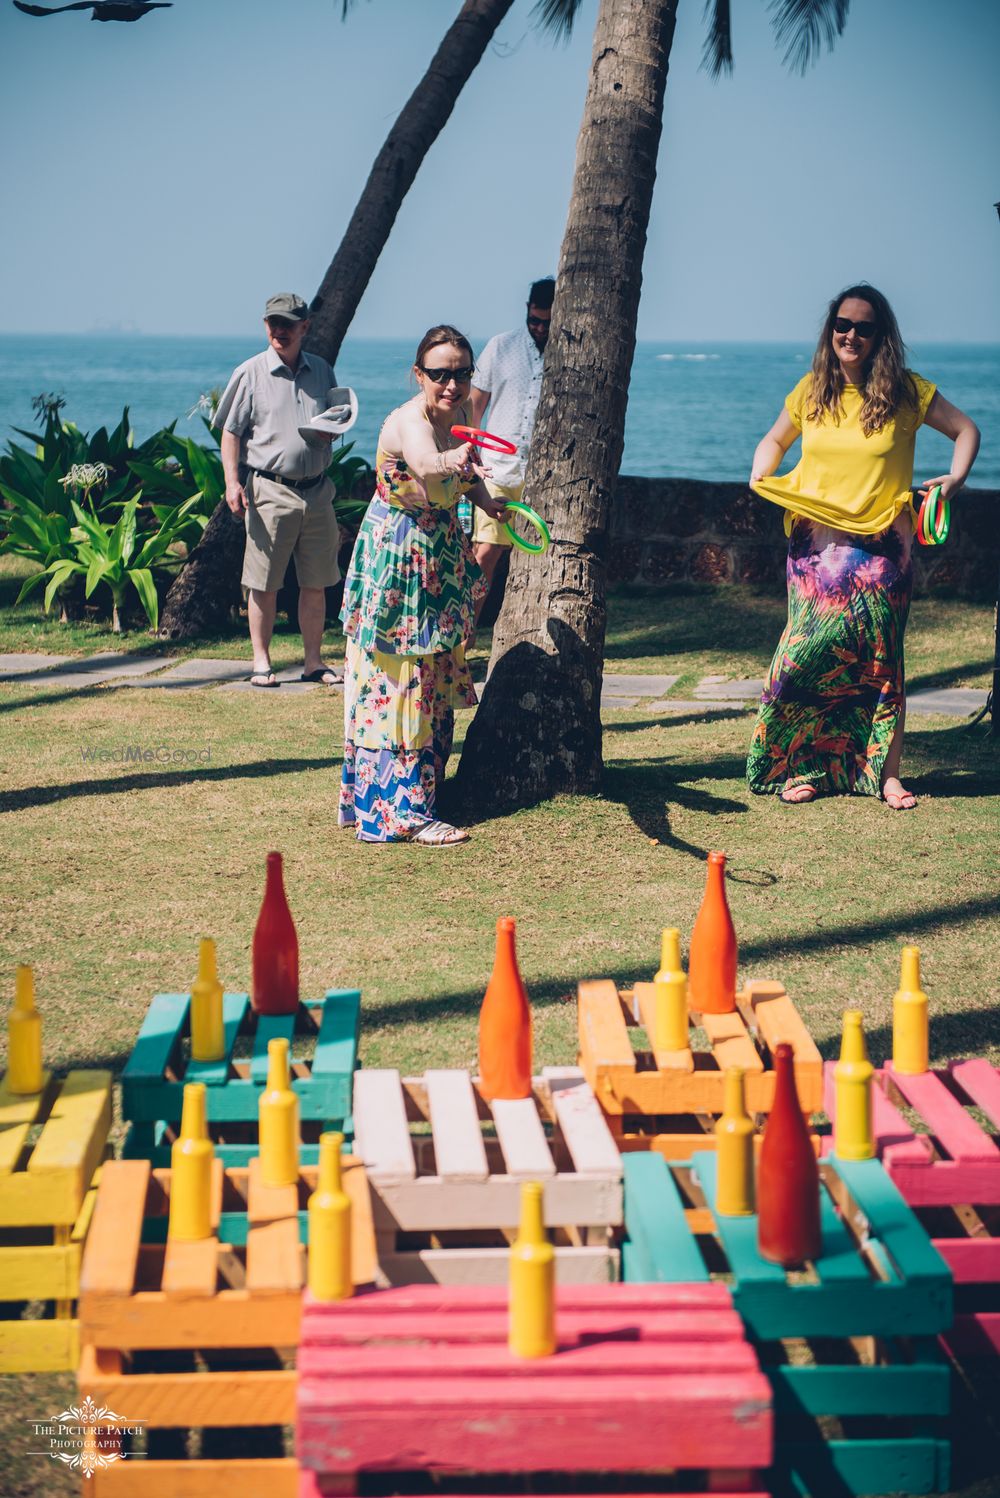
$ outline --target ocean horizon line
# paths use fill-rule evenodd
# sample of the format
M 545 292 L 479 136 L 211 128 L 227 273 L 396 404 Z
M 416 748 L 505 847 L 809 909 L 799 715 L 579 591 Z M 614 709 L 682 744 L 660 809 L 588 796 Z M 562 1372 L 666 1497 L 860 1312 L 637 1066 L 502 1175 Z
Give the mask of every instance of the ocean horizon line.
M 146 338 L 175 342 L 209 343 L 224 340 L 241 341 L 256 338 L 260 331 L 196 333 L 150 331 L 126 328 L 59 331 L 20 330 L 16 331 L 0 329 L 0 339 L 85 339 L 109 342 L 117 340 L 125 342 Z M 700 337 L 693 336 L 645 337 L 636 339 L 636 347 L 663 346 L 677 347 L 689 345 L 711 348 L 769 348 L 813 346 L 813 338 L 736 338 Z M 948 347 L 1000 349 L 1000 339 L 952 339 L 915 337 L 907 340 L 907 346 L 918 345 L 922 348 Z M 422 331 L 411 334 L 346 334 L 344 341 L 395 344 L 422 336 Z M 477 341 L 492 334 L 472 334 Z

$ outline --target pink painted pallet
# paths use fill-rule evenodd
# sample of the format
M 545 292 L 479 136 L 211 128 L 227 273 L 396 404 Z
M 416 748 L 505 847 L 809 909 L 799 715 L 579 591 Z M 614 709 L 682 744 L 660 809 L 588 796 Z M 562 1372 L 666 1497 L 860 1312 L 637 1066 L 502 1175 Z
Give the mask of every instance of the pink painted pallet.
M 889 1063 L 877 1073 L 872 1101 L 877 1152 L 893 1182 L 915 1211 L 953 1273 L 956 1284 L 956 1315 L 953 1329 L 942 1338 L 957 1356 L 1000 1355 L 1000 1310 L 976 1304 L 990 1295 L 1000 1281 L 1000 1142 L 1000 1071 L 983 1059 L 970 1059 L 915 1075 L 897 1074 Z M 827 1063 L 824 1076 L 826 1110 L 833 1119 L 835 1111 L 833 1063 Z M 924 1129 L 917 1131 L 899 1112 L 904 1105 L 919 1114 Z M 989 1121 L 990 1129 L 983 1127 L 968 1111 L 974 1107 Z
M 522 1493 L 526 1474 L 563 1472 L 569 1493 L 576 1473 L 628 1473 L 635 1494 L 657 1486 L 668 1470 L 693 1489 L 762 1494 L 761 1472 L 772 1462 L 772 1394 L 727 1289 L 722 1285 L 577 1285 L 557 1289 L 558 1350 L 550 1357 L 526 1360 L 510 1356 L 507 1290 L 483 1286 L 415 1285 L 360 1295 L 347 1302 L 319 1304 L 306 1295 L 299 1363 L 297 1443 L 301 1498 L 349 1490 L 362 1473 L 476 1474 L 476 1489 L 487 1474 L 499 1493 L 513 1481 Z

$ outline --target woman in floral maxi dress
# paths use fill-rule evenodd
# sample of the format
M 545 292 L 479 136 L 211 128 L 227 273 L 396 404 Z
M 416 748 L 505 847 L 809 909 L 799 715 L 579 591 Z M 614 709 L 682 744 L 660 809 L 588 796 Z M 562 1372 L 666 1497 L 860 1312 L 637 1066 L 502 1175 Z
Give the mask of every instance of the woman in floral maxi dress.
M 920 487 L 940 485 L 943 498 L 953 498 L 964 484 L 978 450 L 979 432 L 972 421 L 937 392 L 934 385 L 905 368 L 903 343 L 890 305 L 876 289 L 864 283 L 848 288 L 831 302 L 810 371 L 788 396 L 781 415 L 755 451 L 750 487 L 786 509 L 788 618 L 767 678 L 748 756 L 748 782 L 755 793 L 778 793 L 787 804 L 801 804 L 825 793 L 857 793 L 880 797 L 894 810 L 912 810 L 917 801 L 899 780 L 905 713 L 903 640 L 912 587 L 911 551 L 914 535 L 912 478 L 916 429 L 924 422 L 954 441 L 951 470 Z M 794 471 L 771 478 L 789 447 L 801 434 L 803 456 Z
M 421 389 L 414 398 L 390 414 L 380 433 L 376 462 L 376 490 L 359 532 L 346 582 L 341 617 L 348 640 L 345 677 L 345 740 L 339 814 L 340 825 L 356 826 L 358 841 L 409 841 L 438 847 L 466 841 L 469 833 L 435 818 L 435 799 L 452 746 L 455 707 L 476 705 L 477 697 L 464 654 L 486 584 L 455 512 L 463 493 L 496 518 L 504 508 L 488 495 L 470 443 L 457 443 L 449 434 L 453 423 L 463 424 L 475 358 L 468 340 L 449 325 L 430 329 L 418 347 L 413 372 Z

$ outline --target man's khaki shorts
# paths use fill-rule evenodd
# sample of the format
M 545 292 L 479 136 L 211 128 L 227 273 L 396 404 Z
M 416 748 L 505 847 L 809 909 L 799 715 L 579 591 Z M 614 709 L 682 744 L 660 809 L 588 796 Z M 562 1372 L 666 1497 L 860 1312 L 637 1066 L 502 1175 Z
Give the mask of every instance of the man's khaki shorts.
M 477 506 L 473 507 L 473 529 L 472 540 L 474 544 L 488 543 L 509 548 L 512 544 L 502 523 L 489 517 Z M 486 488 L 492 498 L 504 501 L 520 500 L 523 495 L 524 486 L 523 481 L 518 484 L 507 486 L 497 484 L 490 480 L 485 480 Z
M 329 479 L 302 493 L 278 482 L 249 473 L 244 486 L 248 501 L 246 516 L 246 545 L 242 578 L 244 588 L 267 592 L 277 591 L 282 585 L 290 556 L 294 556 L 299 588 L 323 588 L 334 585 L 341 578 L 338 563 L 339 530 L 333 508 L 334 486 Z

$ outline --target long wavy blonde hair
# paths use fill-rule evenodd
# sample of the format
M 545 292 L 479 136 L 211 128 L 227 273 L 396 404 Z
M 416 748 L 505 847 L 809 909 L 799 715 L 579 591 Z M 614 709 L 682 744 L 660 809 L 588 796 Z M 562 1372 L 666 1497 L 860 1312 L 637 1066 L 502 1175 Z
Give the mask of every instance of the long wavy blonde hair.
M 843 289 L 830 303 L 812 362 L 812 384 L 807 413 L 808 420 L 821 423 L 828 413 L 838 425 L 842 409 L 842 396 L 846 381 L 832 344 L 834 322 L 844 301 L 850 299 L 864 300 L 872 307 L 877 325 L 874 350 L 866 366 L 862 395 L 861 426 L 866 436 L 878 431 L 893 419 L 902 405 L 917 407 L 916 385 L 905 366 L 905 348 L 895 316 L 886 297 L 867 282 Z

